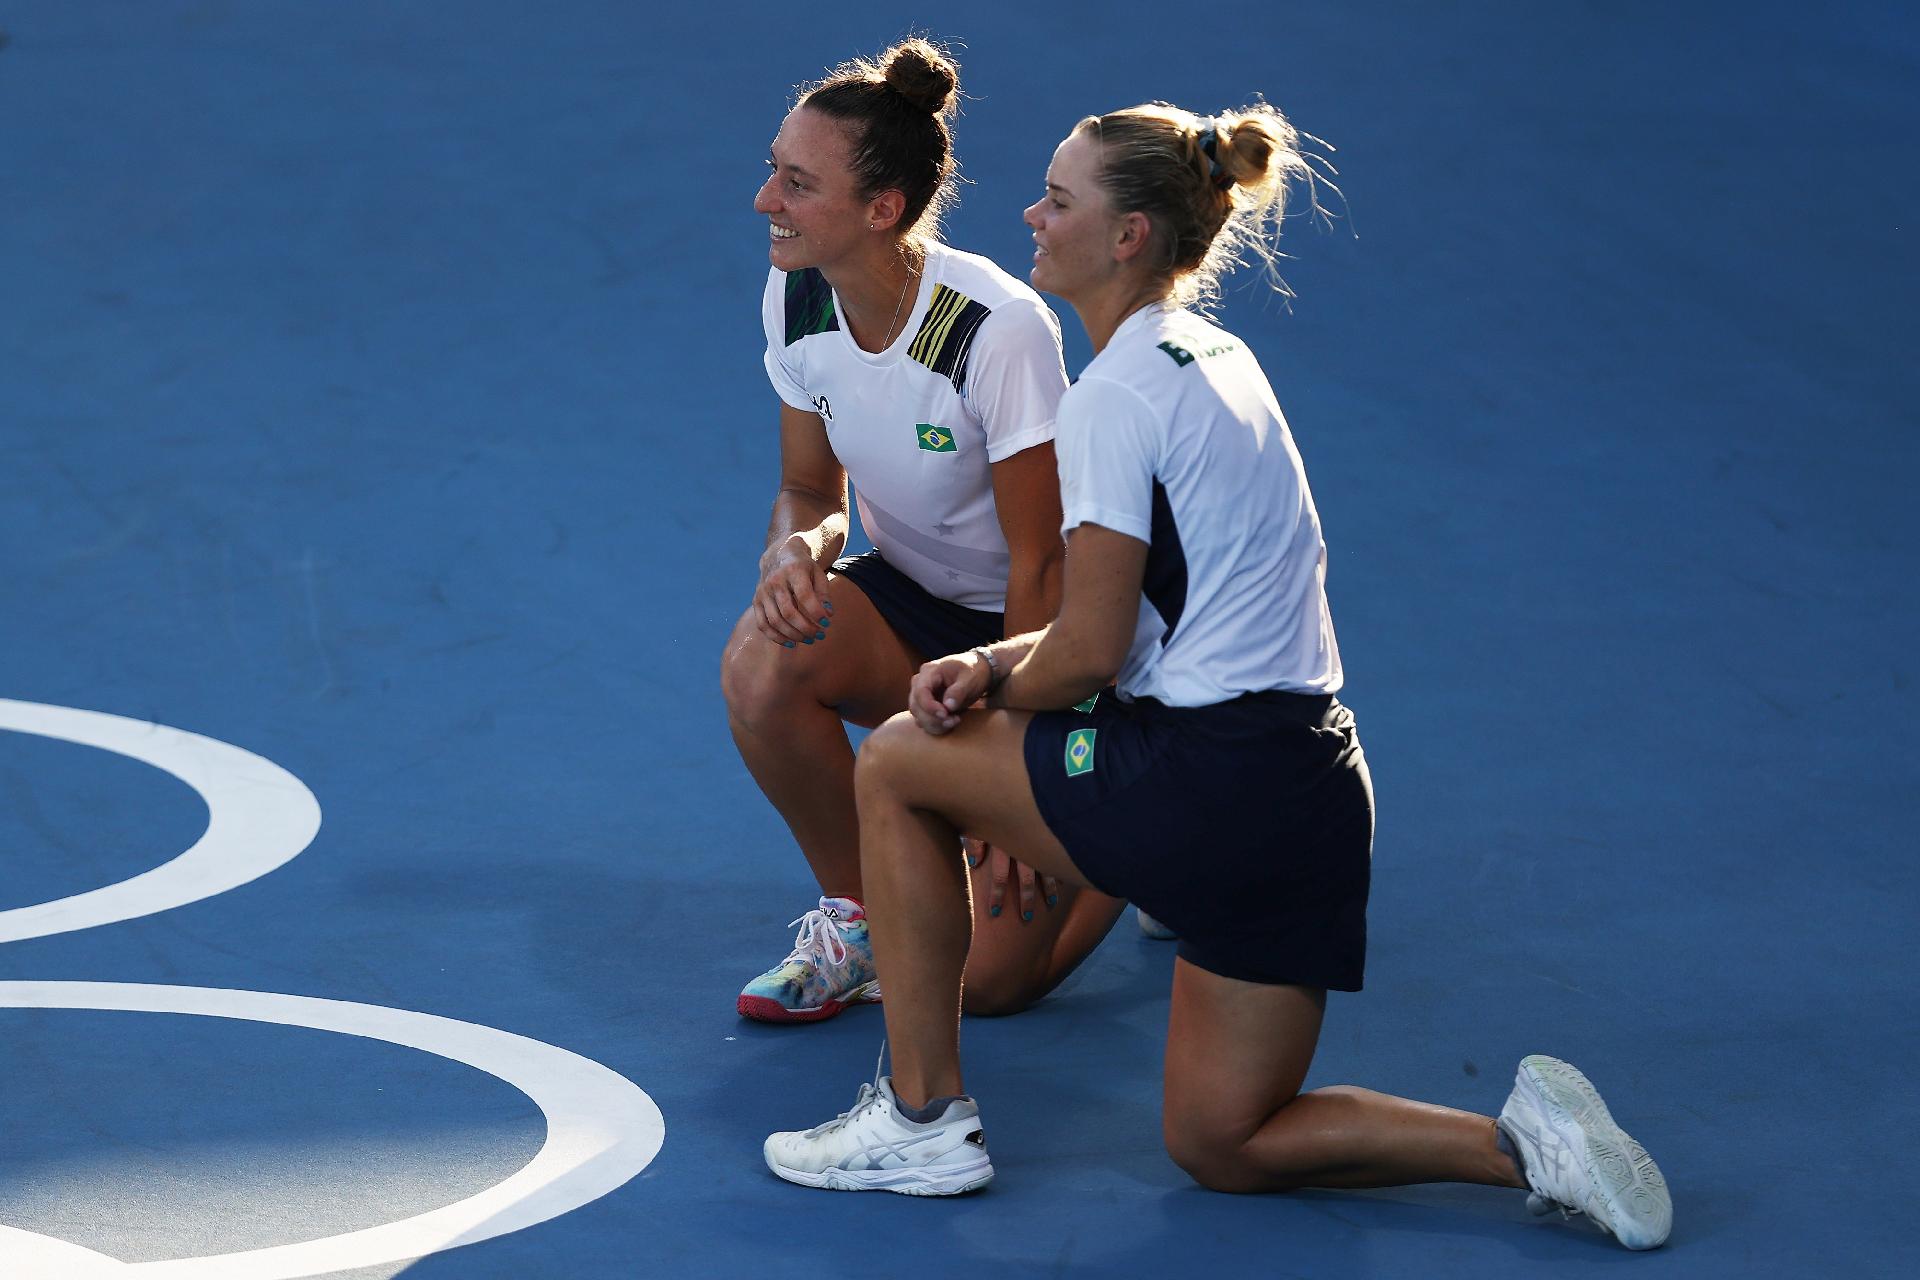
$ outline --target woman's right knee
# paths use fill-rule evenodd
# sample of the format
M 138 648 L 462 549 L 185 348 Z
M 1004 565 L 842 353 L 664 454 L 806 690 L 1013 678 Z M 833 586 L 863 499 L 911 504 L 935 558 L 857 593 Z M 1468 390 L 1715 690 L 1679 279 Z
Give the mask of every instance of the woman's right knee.
M 891 789 L 910 773 L 925 736 L 916 726 L 909 713 L 903 711 L 893 715 L 871 732 L 861 747 L 856 763 L 856 790 Z
M 808 689 L 807 664 L 800 656 L 765 638 L 758 631 L 749 612 L 734 629 L 723 655 L 721 678 L 723 696 L 732 720 L 752 728 Z

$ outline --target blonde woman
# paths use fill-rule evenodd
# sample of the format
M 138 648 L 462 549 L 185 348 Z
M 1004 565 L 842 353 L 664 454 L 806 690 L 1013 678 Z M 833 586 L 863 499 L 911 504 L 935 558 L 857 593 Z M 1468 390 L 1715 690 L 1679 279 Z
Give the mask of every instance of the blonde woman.
M 1242 251 L 1269 252 L 1288 180 L 1307 173 L 1294 128 L 1265 104 L 1211 118 L 1156 103 L 1083 120 L 1056 149 L 1043 198 L 1025 212 L 1035 243 L 1033 284 L 1073 304 L 1097 354 L 1061 403 L 1057 441 L 1069 551 L 1062 608 L 1049 627 L 928 663 L 915 678 L 907 714 L 892 717 L 864 746 L 857 775 L 864 871 L 894 1067 L 841 1116 L 811 1130 L 772 1134 L 763 1151 L 775 1174 L 808 1186 L 952 1195 L 992 1179 L 979 1106 L 964 1092 L 958 1048 L 959 991 L 969 929 L 964 870 L 951 850 L 956 829 L 1009 845 L 1044 873 L 1132 901 L 1179 932 L 1164 1084 L 1164 1137 L 1172 1157 L 1206 1187 L 1241 1192 L 1459 1181 L 1532 1190 L 1538 1203 L 1588 1214 L 1632 1249 L 1658 1246 L 1670 1230 L 1671 1203 L 1655 1162 L 1614 1123 L 1586 1077 L 1555 1058 L 1528 1057 L 1499 1119 L 1339 1085 L 1300 1093 L 1322 1025 L 1326 991 L 1361 988 L 1373 818 L 1372 786 L 1351 712 L 1336 699 L 1344 678 L 1325 592 L 1326 547 L 1301 460 L 1267 380 L 1246 345 L 1195 310 Z M 1112 681 L 1119 691 L 1083 719 L 1056 711 Z
M 952 195 L 955 164 L 948 121 L 958 96 L 957 68 L 937 45 L 917 38 L 839 68 L 803 91 L 775 137 L 755 209 L 768 219 L 770 271 L 763 301 L 766 371 L 780 402 L 780 478 L 753 600 L 728 639 L 721 679 L 734 741 L 754 780 L 786 821 L 819 886 L 819 905 L 802 913 L 791 950 L 739 993 L 741 1015 L 774 1022 L 815 1022 L 880 996 L 869 945 L 847 722 L 871 727 L 904 708 L 914 671 L 927 659 L 1044 625 L 1058 607 L 1062 549 L 1053 437 L 1058 400 L 1066 385 L 1057 320 L 1033 290 L 984 259 L 940 244 L 937 221 Z M 968 1008 L 985 1014 L 1017 1011 L 1057 985 L 1105 935 L 1123 904 L 1043 878 L 998 850 L 971 844 L 981 918 L 967 979 Z M 844 559 L 851 480 L 874 551 Z

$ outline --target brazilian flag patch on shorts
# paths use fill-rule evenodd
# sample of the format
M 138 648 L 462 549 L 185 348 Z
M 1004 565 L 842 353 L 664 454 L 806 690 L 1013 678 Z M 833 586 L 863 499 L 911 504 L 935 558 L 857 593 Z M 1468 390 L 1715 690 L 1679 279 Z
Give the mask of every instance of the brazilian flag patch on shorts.
M 1075 729 L 1067 738 L 1065 752 L 1065 771 L 1068 776 L 1077 776 L 1092 772 L 1095 766 L 1094 753 L 1097 730 L 1091 728 Z
M 1097 692 L 1083 701 L 1074 705 L 1074 710 L 1089 714 L 1093 712 L 1101 695 Z

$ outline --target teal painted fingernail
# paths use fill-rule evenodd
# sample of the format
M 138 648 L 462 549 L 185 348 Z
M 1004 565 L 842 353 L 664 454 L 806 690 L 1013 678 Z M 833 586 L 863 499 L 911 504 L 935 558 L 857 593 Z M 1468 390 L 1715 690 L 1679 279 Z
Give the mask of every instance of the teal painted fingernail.
M 1049 908 L 1057 906 L 1058 897 L 1054 894 L 1049 894 L 1046 899 L 1046 903 Z
M 1002 909 L 999 905 L 990 907 L 990 917 L 996 918 L 1000 916 Z
M 818 625 L 823 628 L 830 626 L 830 618 L 822 618 L 818 620 Z
M 833 611 L 833 607 L 830 600 L 824 601 L 824 606 L 830 615 Z
M 795 642 L 791 641 L 783 642 L 783 646 L 790 649 L 795 647 Z
M 1024 922 L 1031 922 L 1033 918 L 1033 913 L 1030 911 L 1023 911 L 1022 918 Z
M 826 632 L 823 630 L 816 633 L 814 639 L 819 640 L 824 640 L 826 637 Z

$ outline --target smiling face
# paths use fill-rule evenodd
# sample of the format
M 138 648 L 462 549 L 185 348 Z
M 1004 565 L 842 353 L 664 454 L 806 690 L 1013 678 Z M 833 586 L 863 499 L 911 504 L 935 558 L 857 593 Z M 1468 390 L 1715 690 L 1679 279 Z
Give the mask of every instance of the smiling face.
M 1057 147 L 1047 173 L 1047 194 L 1024 211 L 1023 220 L 1032 231 L 1036 247 L 1030 279 L 1034 287 L 1071 301 L 1111 279 L 1118 265 L 1112 249 L 1121 230 L 1098 179 L 1098 143 L 1088 132 L 1076 130 Z
M 831 264 L 862 243 L 867 234 L 866 218 L 868 203 L 859 196 L 851 166 L 853 147 L 844 127 L 821 112 L 802 106 L 789 113 L 771 147 L 769 176 L 755 197 L 754 208 L 770 220 L 770 260 L 773 267 L 787 272 Z

